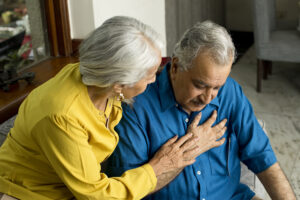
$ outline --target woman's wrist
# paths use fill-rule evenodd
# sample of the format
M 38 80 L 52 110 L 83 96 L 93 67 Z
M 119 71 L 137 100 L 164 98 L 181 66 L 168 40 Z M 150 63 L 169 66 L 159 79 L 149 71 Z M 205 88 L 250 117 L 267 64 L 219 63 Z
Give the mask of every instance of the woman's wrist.
M 157 178 L 159 175 L 161 175 L 161 172 L 160 167 L 157 160 L 155 159 L 157 158 L 152 158 L 149 162 L 148 164 L 152 167 L 154 172 Z

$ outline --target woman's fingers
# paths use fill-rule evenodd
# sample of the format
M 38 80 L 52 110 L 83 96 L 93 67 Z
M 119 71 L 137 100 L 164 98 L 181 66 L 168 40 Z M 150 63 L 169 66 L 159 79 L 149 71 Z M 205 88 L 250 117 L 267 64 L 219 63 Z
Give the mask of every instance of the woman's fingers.
M 202 153 L 203 153 L 201 149 L 202 148 L 197 146 L 193 148 L 184 152 L 183 155 L 183 156 L 185 159 L 186 160 L 192 160 L 194 159 Z
M 194 148 L 186 150 L 183 154 L 183 156 L 185 160 L 192 160 L 194 159 L 203 153 L 207 151 L 212 148 L 214 148 L 220 146 L 224 143 L 226 139 L 224 138 L 221 139 L 217 141 L 215 141 L 209 145 L 205 146 L 195 146 Z
M 177 147 L 181 147 L 182 145 L 183 144 L 193 136 L 193 134 L 191 133 L 189 133 L 183 136 L 179 139 L 177 140 L 175 144 Z
M 168 146 L 175 142 L 177 140 L 178 136 L 177 134 L 176 136 L 175 136 L 167 141 L 163 146 Z
M 192 160 L 188 160 L 183 162 L 183 166 L 181 167 L 184 167 L 192 164 L 197 160 L 193 159 Z
M 213 127 L 211 126 L 216 120 L 218 112 L 214 111 L 211 117 L 203 124 L 199 126 L 198 125 L 201 119 L 201 112 L 197 115 L 189 127 L 188 133 L 180 138 L 176 134 L 176 136 L 168 140 L 149 162 L 154 167 L 156 174 L 160 174 L 193 164 L 195 161 L 196 157 L 210 149 L 221 145 L 225 142 L 225 138 L 220 139 L 226 131 L 227 127 L 225 126 L 227 121 L 226 119 L 223 120 L 218 124 Z
M 197 146 L 198 137 L 195 136 L 191 138 L 186 141 L 180 148 L 184 151 L 189 150 L 187 149 L 191 149 Z

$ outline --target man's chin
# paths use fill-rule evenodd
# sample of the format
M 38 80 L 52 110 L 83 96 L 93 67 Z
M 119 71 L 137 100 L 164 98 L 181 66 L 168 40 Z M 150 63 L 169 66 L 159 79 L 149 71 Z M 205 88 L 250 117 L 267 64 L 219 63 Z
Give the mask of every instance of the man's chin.
M 202 105 L 204 104 L 197 106 L 199 105 L 193 105 L 192 109 L 191 107 L 192 112 L 197 112 L 202 111 L 205 107 L 207 105 Z
M 204 109 L 206 105 L 200 104 L 202 105 L 197 106 L 199 105 L 192 104 L 187 105 L 189 106 L 182 106 L 183 110 L 184 110 L 189 113 L 194 112 L 198 112 Z

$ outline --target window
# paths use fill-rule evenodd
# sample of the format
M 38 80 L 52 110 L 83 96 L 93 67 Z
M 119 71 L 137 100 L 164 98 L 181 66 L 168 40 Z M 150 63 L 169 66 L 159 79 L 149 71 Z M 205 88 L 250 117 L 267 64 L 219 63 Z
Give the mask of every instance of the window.
M 1 71 L 10 68 L 15 68 L 19 71 L 37 62 L 50 56 L 47 31 L 45 31 L 46 23 L 46 19 L 42 1 L 37 1 L 33 0 L 29 1 L 21 0 L 0 0 L 0 61 Z

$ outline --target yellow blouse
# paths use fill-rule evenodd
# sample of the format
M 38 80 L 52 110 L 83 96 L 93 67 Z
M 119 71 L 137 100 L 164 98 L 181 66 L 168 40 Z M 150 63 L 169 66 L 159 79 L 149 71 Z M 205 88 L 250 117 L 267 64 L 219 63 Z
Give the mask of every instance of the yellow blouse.
M 93 104 L 88 95 L 87 88 L 81 81 L 81 76 L 79 70 L 79 63 L 67 65 L 56 76 L 31 92 L 21 105 L 15 123 L 6 140 L 0 149 L 0 192 L 22 199 L 36 199 L 40 200 L 57 199 L 70 199 L 74 196 L 78 199 L 139 199 L 144 197 L 156 187 L 157 180 L 153 169 L 149 164 L 127 171 L 120 177 L 109 178 L 101 172 L 101 162 L 108 158 L 114 150 L 118 142 L 118 135 L 114 129 L 122 117 L 121 103 L 115 99 L 110 99 L 104 112 L 99 111 Z

